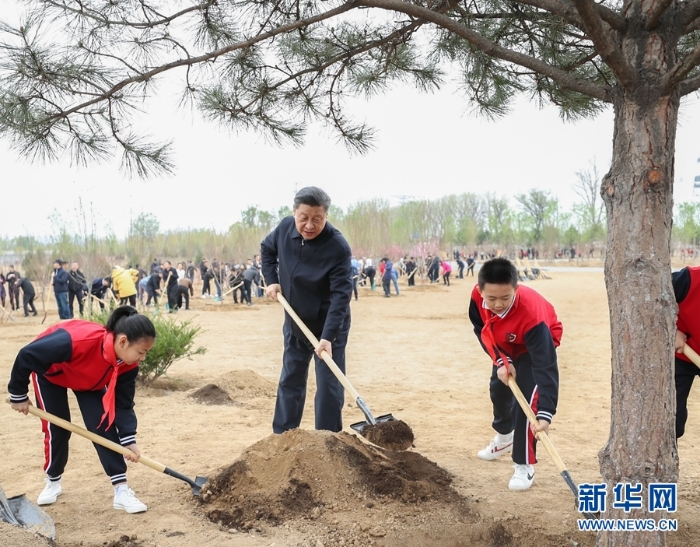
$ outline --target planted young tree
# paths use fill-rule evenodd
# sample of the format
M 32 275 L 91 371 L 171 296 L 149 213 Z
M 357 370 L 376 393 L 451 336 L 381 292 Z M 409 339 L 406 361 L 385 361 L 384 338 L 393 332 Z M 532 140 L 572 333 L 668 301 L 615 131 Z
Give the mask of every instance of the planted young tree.
M 126 169 L 141 175 L 172 168 L 168 143 L 154 143 L 131 131 L 130 117 L 140 111 L 142 100 L 156 91 L 151 84 L 163 73 L 181 68 L 183 101 L 196 103 L 205 118 L 240 128 L 259 130 L 278 142 L 300 143 L 307 123 L 317 119 L 332 126 L 350 149 L 368 150 L 372 130 L 351 120 L 342 109 L 345 94 L 377 94 L 393 80 L 408 80 L 419 88 L 436 89 L 448 67 L 457 67 L 464 92 L 485 114 L 506 115 L 509 103 L 519 92 L 558 105 L 565 119 L 594 115 L 610 104 L 615 113 L 611 169 L 601 183 L 607 210 L 608 251 L 605 262 L 612 341 L 612 416 L 609 442 L 600 455 L 602 476 L 611 484 L 623 479 L 644 484 L 674 482 L 678 469 L 673 423 L 673 345 L 676 307 L 670 280 L 670 241 L 675 140 L 681 98 L 700 89 L 700 0 L 596 3 L 592 0 L 533 0 L 415 3 L 399 0 L 308 1 L 282 0 L 266 2 L 215 0 L 176 3 L 154 0 L 26 0 L 35 13 L 18 28 L 3 27 L 0 57 L 0 131 L 25 155 L 49 159 L 67 151 L 78 161 L 101 159 L 119 149 Z M 635 532 L 620 534 L 601 533 L 599 545 L 657 546 L 666 542 L 664 533 Z M 608 507 L 608 515 L 623 514 Z M 366 16 L 368 7 L 379 14 Z

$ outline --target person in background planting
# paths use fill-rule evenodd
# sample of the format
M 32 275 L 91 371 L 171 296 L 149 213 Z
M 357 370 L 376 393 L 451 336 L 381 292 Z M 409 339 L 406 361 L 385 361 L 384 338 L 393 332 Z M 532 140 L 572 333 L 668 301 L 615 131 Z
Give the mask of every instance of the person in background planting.
M 8 265 L 8 271 L 5 277 L 7 284 L 7 291 L 9 295 L 11 307 L 12 310 L 19 310 L 19 300 L 18 291 L 15 290 L 15 285 L 17 281 L 20 277 L 19 271 L 16 271 L 13 265 Z
M 497 433 L 487 448 L 478 452 L 478 458 L 485 460 L 493 460 L 510 451 L 514 462 L 514 472 L 508 487 L 513 490 L 526 490 L 532 485 L 536 460 L 536 432 L 546 432 L 556 411 L 558 395 L 558 370 L 556 350 L 560 342 L 563 328 L 552 305 L 533 289 L 519 285 L 517 268 L 507 259 L 495 258 L 484 263 L 479 272 L 477 284 L 472 291 L 469 314 L 476 336 L 493 363 L 490 385 L 490 396 L 493 406 L 494 419 L 492 425 Z M 528 425 L 528 420 L 508 385 L 509 374 L 515 379 L 526 400 L 530 401 L 539 423 Z
M 245 296 L 248 307 L 252 305 L 251 298 L 253 284 L 258 285 L 260 284 L 260 271 L 252 260 L 248 258 L 247 262 L 247 266 L 243 273 L 243 280 L 245 291 Z
M 110 276 L 112 280 L 113 291 L 117 293 L 120 300 L 120 305 L 127 305 L 136 306 L 136 296 L 137 292 L 136 285 L 136 280 L 138 275 L 138 271 L 130 268 L 126 269 L 119 266 L 114 266 Z
M 104 326 L 89 321 L 75 320 L 52 326 L 19 351 L 13 366 L 8 387 L 12 409 L 27 415 L 30 403 L 28 390 L 31 377 L 38 408 L 70 421 L 67 389 L 71 389 L 75 394 L 86 428 L 90 431 L 127 448 L 134 453 L 126 459 L 137 462 L 141 454 L 136 443 L 137 418 L 133 409 L 138 366 L 154 343 L 156 332 L 153 323 L 131 306 L 123 306 L 114 310 Z M 68 460 L 70 432 L 43 420 L 46 484 L 37 501 L 39 505 L 53 504 L 62 493 L 61 478 Z M 145 512 L 148 507 L 138 500 L 127 484 L 125 456 L 95 444 L 100 461 L 114 488 L 113 507 L 131 513 Z
M 79 263 L 73 261 L 71 268 L 68 272 L 68 292 L 70 317 L 74 318 L 74 300 L 77 298 L 80 316 L 82 317 L 84 312 L 84 298 L 87 288 L 87 280 L 85 276 L 79 268 Z
M 170 261 L 164 261 L 162 267 L 162 277 L 165 283 L 164 289 L 168 304 L 169 310 L 171 313 L 176 309 L 177 303 L 177 299 L 178 275 L 177 270 L 173 268 Z
M 382 287 L 384 291 L 384 296 L 388 298 L 390 295 L 392 276 L 393 269 L 393 265 L 386 256 L 380 262 L 380 266 L 382 282 Z
M 69 280 L 69 274 L 62 266 L 66 263 L 60 259 L 56 259 L 54 263 L 54 270 L 51 282 L 57 304 L 59 316 L 60 319 L 71 319 L 71 314 L 68 303 L 68 296 L 69 288 L 68 284 Z
M 446 259 L 447 260 L 443 260 L 441 266 L 442 270 L 443 284 L 449 286 L 450 286 L 450 275 L 452 271 L 450 262 Z
M 406 261 L 405 265 L 408 278 L 408 286 L 415 286 L 415 274 L 413 273 L 417 266 L 415 260 L 415 259 L 412 255 L 409 260 Z
M 34 316 L 38 315 L 37 311 L 33 302 L 36 295 L 34 287 L 29 279 L 21 277 L 18 274 L 14 286 L 14 290 L 18 301 L 19 297 L 19 290 L 21 289 L 23 293 L 23 299 L 24 317 L 28 317 L 30 309 Z
M 304 408 L 308 370 L 311 356 L 314 355 L 317 389 L 315 401 L 315 428 L 337 432 L 342 430 L 343 387 L 320 357 L 323 350 L 330 355 L 345 374 L 345 349 L 351 324 L 350 303 L 352 289 L 351 250 L 343 235 L 326 220 L 331 201 L 326 192 L 316 187 L 305 187 L 296 194 L 293 205 L 293 215 L 284 219 L 261 243 L 262 271 L 267 284 L 266 295 L 276 301 L 279 292 L 288 300 L 291 306 L 320 342 L 316 351 L 289 315 L 285 313 L 283 366 L 279 382 L 273 424 L 273 433 L 282 433 L 300 425 Z
M 696 352 L 700 352 L 700 323 L 698 319 L 698 307 L 700 300 L 700 266 L 688 266 L 677 272 L 672 273 L 672 283 L 676 301 L 678 305 L 677 328 L 675 340 L 675 376 L 676 398 L 676 438 L 683 436 L 688 416 L 687 402 L 694 379 L 699 375 L 700 371 L 682 351 L 686 344 Z

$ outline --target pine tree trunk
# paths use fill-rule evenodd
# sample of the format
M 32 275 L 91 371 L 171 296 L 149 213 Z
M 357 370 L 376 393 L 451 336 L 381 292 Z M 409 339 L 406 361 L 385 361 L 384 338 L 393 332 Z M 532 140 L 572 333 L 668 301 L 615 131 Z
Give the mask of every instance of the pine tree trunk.
M 615 101 L 615 128 L 611 171 L 604 177 L 601 192 L 607 208 L 608 246 L 605 261 L 605 278 L 610 309 L 612 369 L 611 427 L 608 442 L 599 454 L 601 473 L 608 487 L 607 510 L 603 517 L 621 519 L 674 518 L 663 511 L 647 512 L 648 484 L 677 482 L 678 459 L 675 436 L 674 341 L 677 309 L 671 283 L 670 246 L 674 152 L 679 101 L 676 95 L 658 98 L 635 89 L 635 97 L 619 95 Z M 657 547 L 666 545 L 665 532 L 600 532 L 597 546 Z M 612 508 L 614 498 L 612 490 L 616 483 L 639 483 L 643 485 L 643 507 L 629 512 Z

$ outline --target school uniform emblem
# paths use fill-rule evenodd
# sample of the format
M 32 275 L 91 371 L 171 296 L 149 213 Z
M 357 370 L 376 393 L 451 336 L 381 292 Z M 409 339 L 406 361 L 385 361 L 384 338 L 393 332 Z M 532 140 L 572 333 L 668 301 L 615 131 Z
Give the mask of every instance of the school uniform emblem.
M 506 336 L 507 341 L 510 343 L 514 343 L 516 339 L 516 334 L 512 333 L 507 333 Z

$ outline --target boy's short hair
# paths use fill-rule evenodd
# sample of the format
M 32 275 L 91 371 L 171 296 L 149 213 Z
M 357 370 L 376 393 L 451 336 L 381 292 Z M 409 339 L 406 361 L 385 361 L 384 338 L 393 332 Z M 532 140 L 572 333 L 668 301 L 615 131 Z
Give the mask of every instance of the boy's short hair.
M 478 273 L 478 285 L 482 290 L 485 284 L 511 285 L 516 288 L 518 281 L 518 274 L 517 269 L 514 264 L 507 259 L 498 257 L 491 259 L 483 263 Z

